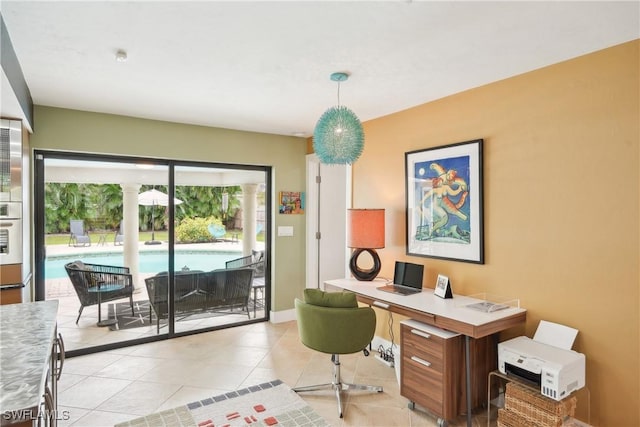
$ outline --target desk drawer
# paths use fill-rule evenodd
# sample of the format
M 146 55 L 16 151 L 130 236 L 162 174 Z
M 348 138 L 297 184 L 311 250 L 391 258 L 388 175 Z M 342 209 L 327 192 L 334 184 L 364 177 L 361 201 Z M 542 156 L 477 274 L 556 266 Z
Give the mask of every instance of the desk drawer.
M 403 346 L 401 353 L 403 358 L 410 360 L 414 358 L 415 362 L 422 363 L 422 368 L 441 373 L 443 368 L 443 364 L 444 340 L 434 335 L 427 334 L 419 330 L 412 328 L 402 325 L 401 338 Z
M 444 412 L 443 403 L 444 402 L 443 395 L 443 378 L 441 374 L 431 369 L 426 369 L 420 364 L 411 359 L 403 356 L 401 364 L 402 369 L 401 386 L 401 395 L 413 402 L 417 403 L 423 406 L 439 416 L 443 416 Z
M 454 419 L 458 414 L 459 379 L 461 370 L 462 337 L 463 336 L 410 320 L 401 322 L 401 395 L 433 412 L 437 416 L 447 420 Z

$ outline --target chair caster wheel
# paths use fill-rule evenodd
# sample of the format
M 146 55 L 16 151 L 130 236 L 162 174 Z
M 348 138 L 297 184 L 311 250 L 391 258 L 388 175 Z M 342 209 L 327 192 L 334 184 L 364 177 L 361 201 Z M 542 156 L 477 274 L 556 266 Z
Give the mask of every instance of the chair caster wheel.
M 412 402 L 412 401 L 407 404 L 409 405 L 407 405 L 410 410 L 414 410 L 415 408 L 415 402 Z
M 437 426 L 440 427 L 447 427 L 448 425 L 447 421 L 445 419 L 439 418 L 437 420 Z
M 364 350 L 363 348 L 363 352 L 365 356 L 369 356 L 370 353 L 368 349 L 367 351 L 366 347 Z

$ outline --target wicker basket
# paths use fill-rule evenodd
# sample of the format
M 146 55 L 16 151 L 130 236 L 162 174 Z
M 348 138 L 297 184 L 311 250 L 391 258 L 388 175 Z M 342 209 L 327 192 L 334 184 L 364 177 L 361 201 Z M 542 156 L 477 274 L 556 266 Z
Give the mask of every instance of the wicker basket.
M 540 427 L 536 424 L 530 422 L 525 418 L 512 411 L 507 410 L 499 407 L 498 412 L 497 427 Z
M 506 392 L 505 396 L 510 396 L 516 399 L 519 399 L 549 413 L 563 417 L 574 415 L 577 403 L 577 399 L 575 396 L 571 396 L 559 401 L 543 396 L 538 392 L 533 391 L 526 387 L 514 382 L 511 382 L 506 384 Z
M 516 383 L 512 382 L 507 384 L 505 396 L 505 410 L 518 416 L 526 421 L 524 425 L 533 425 L 541 427 L 560 427 L 565 419 L 574 416 L 577 403 L 577 398 L 574 396 L 566 398 L 561 401 L 555 401 Z

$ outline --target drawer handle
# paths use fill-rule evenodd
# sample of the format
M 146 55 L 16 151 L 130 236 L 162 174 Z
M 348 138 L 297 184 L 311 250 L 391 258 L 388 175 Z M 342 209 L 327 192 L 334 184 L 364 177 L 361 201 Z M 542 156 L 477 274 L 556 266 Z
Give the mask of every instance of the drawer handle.
M 411 332 L 412 334 L 417 335 L 426 339 L 430 339 L 431 335 L 427 333 L 416 329 L 412 329 Z
M 383 303 L 379 301 L 374 301 L 373 304 L 375 306 L 380 307 L 382 308 L 387 309 L 389 308 L 389 304 Z
M 431 365 L 431 363 L 415 356 L 412 356 L 411 359 L 412 360 L 427 367 L 430 367 Z

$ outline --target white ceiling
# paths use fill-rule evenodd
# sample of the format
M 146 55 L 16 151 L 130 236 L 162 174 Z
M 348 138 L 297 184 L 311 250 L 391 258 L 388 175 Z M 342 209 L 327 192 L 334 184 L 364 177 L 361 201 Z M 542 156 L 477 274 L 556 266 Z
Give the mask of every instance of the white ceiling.
M 152 1 L 0 1 L 0 8 L 35 104 L 285 135 L 312 135 L 316 121 L 327 108 L 337 103 L 337 84 L 328 78 L 333 71 L 347 71 L 352 77 L 340 87 L 340 101 L 365 121 L 640 37 L 640 2 L 548 2 L 368 1 L 334 2 L 291 1 L 284 2 Z M 128 62 L 115 62 L 117 49 L 127 50 Z M 10 102 L 3 102 L 3 116 L 9 114 Z

